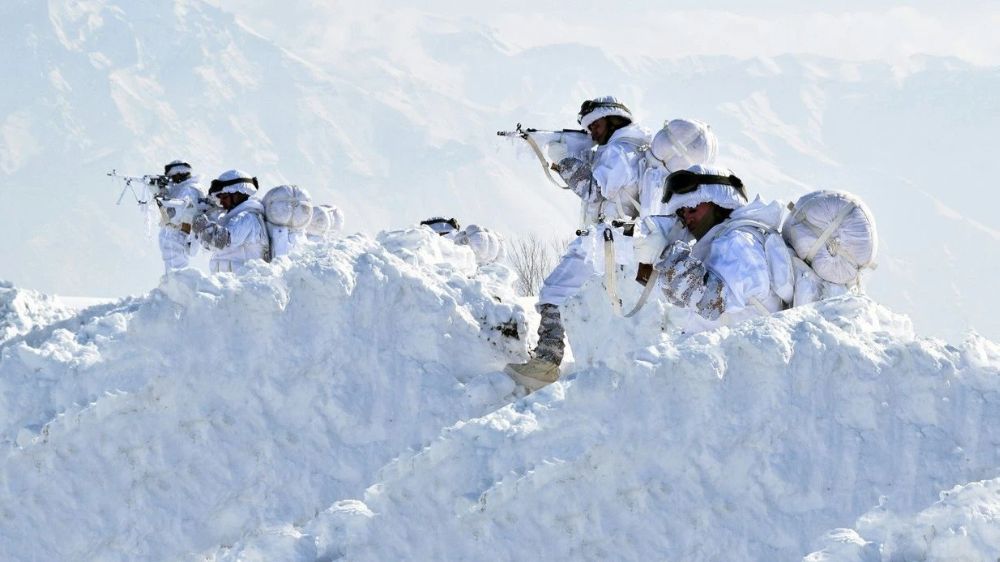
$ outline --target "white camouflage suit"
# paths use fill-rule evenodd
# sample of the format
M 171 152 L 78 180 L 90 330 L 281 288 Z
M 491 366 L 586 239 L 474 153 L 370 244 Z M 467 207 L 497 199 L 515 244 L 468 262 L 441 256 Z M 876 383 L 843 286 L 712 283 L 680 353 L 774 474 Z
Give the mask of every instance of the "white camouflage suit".
M 210 260 L 210 272 L 236 272 L 246 261 L 256 259 L 267 259 L 269 246 L 262 203 L 255 199 L 248 199 L 222 216 L 218 224 L 210 226 L 202 235 L 202 239 L 214 252 Z
M 637 125 L 631 124 L 614 132 L 607 144 L 594 148 L 590 179 L 586 177 L 572 186 L 585 205 L 585 220 L 592 228 L 601 219 L 609 223 L 613 220 L 629 220 L 638 216 L 639 208 L 638 202 L 640 163 L 643 156 L 640 148 L 649 142 L 649 133 Z M 592 264 L 587 262 L 590 237 L 578 236 L 570 244 L 557 265 L 544 281 L 539 294 L 538 306 L 546 304 L 561 306 L 570 298 L 579 293 L 586 282 L 597 274 Z
M 686 332 L 694 332 L 739 322 L 748 318 L 783 310 L 784 302 L 774 291 L 766 244 L 767 232 L 776 232 L 782 222 L 783 208 L 779 202 L 766 204 L 759 199 L 747 204 L 744 199 L 735 197 L 732 187 L 721 185 L 702 185 L 694 192 L 676 196 L 666 205 L 665 211 L 671 214 L 684 207 L 693 207 L 703 202 L 713 202 L 726 208 L 734 208 L 729 218 L 711 228 L 703 237 L 692 244 L 682 240 L 673 242 L 664 252 L 653 268 L 662 274 L 661 285 L 668 300 L 678 308 L 670 316 Z M 729 175 L 728 170 L 698 166 L 693 166 L 691 170 L 714 175 Z
M 183 268 L 189 266 L 189 258 L 197 253 L 197 244 L 193 244 L 193 239 L 190 234 L 190 226 L 196 212 L 199 201 L 203 195 L 196 178 L 190 178 L 180 183 L 172 183 L 167 187 L 166 192 L 159 200 L 161 215 L 161 228 L 159 234 L 159 245 L 165 269 L 169 271 Z M 187 234 L 181 229 L 187 224 Z
M 205 247 L 214 251 L 210 261 L 210 272 L 238 272 L 246 261 L 255 259 L 270 260 L 270 247 L 263 206 L 260 200 L 253 197 L 257 192 L 257 180 L 238 170 L 230 170 L 222 174 L 217 181 L 230 184 L 222 188 L 219 194 L 242 194 L 250 197 L 221 216 L 217 222 L 213 222 L 204 215 L 200 216 L 192 227 Z

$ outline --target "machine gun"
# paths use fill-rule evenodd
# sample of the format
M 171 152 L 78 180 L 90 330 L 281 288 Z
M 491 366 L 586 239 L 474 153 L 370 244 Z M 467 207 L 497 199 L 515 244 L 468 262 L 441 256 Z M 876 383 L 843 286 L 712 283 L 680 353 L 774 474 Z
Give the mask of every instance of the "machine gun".
M 126 191 L 131 191 L 136 201 L 140 205 L 146 205 L 151 197 L 159 203 L 159 199 L 166 190 L 170 182 L 169 178 L 164 175 L 153 175 L 133 176 L 120 174 L 114 169 L 106 174 L 107 176 L 124 181 L 124 186 L 117 200 L 116 204 L 120 205 Z M 134 184 L 141 184 L 143 192 L 141 198 L 135 189 Z
M 570 189 L 567 185 L 559 181 L 552 175 L 552 171 L 557 170 L 555 162 L 567 156 L 583 157 L 593 147 L 594 143 L 587 131 L 574 129 L 563 129 L 559 131 L 542 130 L 531 128 L 523 128 L 521 123 L 517 123 L 515 130 L 511 131 L 497 131 L 497 135 L 507 137 L 516 136 L 526 141 L 540 162 L 549 181 L 561 189 Z

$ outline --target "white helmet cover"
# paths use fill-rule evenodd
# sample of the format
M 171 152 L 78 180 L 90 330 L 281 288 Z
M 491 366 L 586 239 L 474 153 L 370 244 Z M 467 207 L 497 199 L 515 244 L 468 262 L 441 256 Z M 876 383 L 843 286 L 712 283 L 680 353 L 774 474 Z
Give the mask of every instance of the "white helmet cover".
M 585 101 L 582 105 L 578 117 L 578 123 L 586 129 L 595 121 L 603 117 L 612 116 L 619 116 L 632 121 L 633 119 L 631 111 L 614 96 L 602 96 L 594 99 Z
M 239 170 L 233 169 L 222 173 L 218 178 L 212 182 L 212 188 L 221 187 L 216 193 L 241 193 L 251 197 L 258 191 L 258 183 L 257 178 Z
M 734 209 L 747 205 L 748 201 L 734 186 L 719 184 L 707 184 L 698 186 L 695 190 L 688 193 L 674 194 L 664 205 L 663 214 L 671 215 L 681 208 L 692 208 L 704 202 L 711 202 L 723 208 Z M 728 169 L 714 166 L 694 165 L 689 167 L 687 171 L 702 175 L 730 176 L 734 173 Z
M 164 176 L 170 176 L 182 174 L 192 174 L 192 167 L 187 163 L 181 160 L 174 160 L 164 166 Z

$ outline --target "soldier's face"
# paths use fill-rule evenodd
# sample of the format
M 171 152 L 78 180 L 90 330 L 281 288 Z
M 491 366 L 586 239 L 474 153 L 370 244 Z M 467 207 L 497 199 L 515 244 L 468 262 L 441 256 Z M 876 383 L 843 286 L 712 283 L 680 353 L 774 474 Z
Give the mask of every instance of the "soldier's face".
M 608 122 L 607 118 L 603 117 L 596 120 L 588 126 L 591 137 L 597 144 L 602 145 L 606 144 L 610 139 L 612 132 L 611 128 Z
M 234 194 L 230 193 L 220 193 L 216 196 L 222 208 L 228 210 L 232 209 L 236 206 Z
M 699 240 L 713 227 L 721 222 L 719 207 L 713 203 L 709 202 L 704 202 L 694 207 L 688 207 L 682 208 L 677 211 L 677 215 L 694 238 Z

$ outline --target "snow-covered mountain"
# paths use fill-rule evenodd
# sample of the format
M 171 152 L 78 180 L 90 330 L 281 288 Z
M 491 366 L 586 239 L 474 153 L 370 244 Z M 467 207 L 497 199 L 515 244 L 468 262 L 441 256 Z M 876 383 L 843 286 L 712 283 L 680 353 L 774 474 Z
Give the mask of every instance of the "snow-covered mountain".
M 721 560 L 948 560 L 955 551 L 974 561 L 998 557 L 995 483 L 1000 467 L 1000 344 L 973 335 L 957 346 L 917 336 L 909 320 L 862 296 L 837 299 L 684 339 L 660 333 L 662 302 L 650 303 L 635 322 L 613 316 L 605 292 L 595 284 L 565 310 L 575 363 L 567 364 L 563 380 L 521 400 L 500 366 L 523 355 L 527 342 L 504 337 L 496 327 L 538 318 L 517 305 L 505 267 L 476 268 L 470 251 L 420 229 L 353 236 L 257 267 L 240 279 L 188 270 L 168 276 L 149 295 L 96 306 L 0 343 L 0 558 L 7 560 L 181 560 L 314 562 L 340 560 L 616 559 Z
M 576 201 L 545 182 L 528 150 L 492 135 L 519 122 L 538 127 L 571 127 L 580 99 L 615 92 L 653 129 L 670 117 L 696 117 L 710 122 L 720 137 L 723 159 L 765 197 L 791 199 L 811 188 L 840 188 L 860 194 L 875 211 L 881 234 L 881 267 L 870 276 L 873 296 L 913 318 L 920 332 L 958 340 L 969 327 L 994 338 L 1000 335 L 1000 302 L 993 294 L 1000 235 L 994 211 L 1000 200 L 981 171 L 995 148 L 992 135 L 998 128 L 998 71 L 943 58 L 913 58 L 906 67 L 789 55 L 770 59 L 621 57 L 591 46 L 563 43 L 517 50 L 495 29 L 459 17 L 431 15 L 412 8 L 375 11 L 344 30 L 343 40 L 328 52 L 291 53 L 226 12 L 200 0 L 162 0 L 132 3 L 10 0 L 0 7 L 0 41 L 10 82 L 0 95 L 0 184 L 6 197 L 0 229 L 5 276 L 17 285 L 53 293 L 115 296 L 140 293 L 155 285 L 161 270 L 155 246 L 128 196 L 120 208 L 113 205 L 121 188 L 103 175 L 112 168 L 131 173 L 157 172 L 164 162 L 181 156 L 208 178 L 232 166 L 252 171 L 267 185 L 293 181 L 309 189 L 317 200 L 335 203 L 346 211 L 349 229 L 372 233 L 443 213 L 496 228 L 511 238 L 526 231 L 561 240 L 575 228 Z M 274 26 L 287 27 L 310 13 L 302 9 L 289 10 Z

